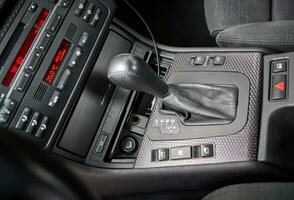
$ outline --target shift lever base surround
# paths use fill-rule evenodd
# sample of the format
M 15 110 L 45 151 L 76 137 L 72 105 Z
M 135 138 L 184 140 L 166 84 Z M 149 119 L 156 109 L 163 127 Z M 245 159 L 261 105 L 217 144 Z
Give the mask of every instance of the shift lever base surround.
M 234 134 L 239 132 L 245 125 L 247 121 L 249 100 L 249 90 L 250 84 L 248 78 L 244 74 L 231 72 L 175 72 L 170 76 L 168 80 L 168 84 L 196 84 L 219 85 L 233 85 L 237 88 L 239 92 L 238 97 L 238 105 L 235 120 L 231 123 L 227 124 L 213 125 L 194 125 L 192 124 L 188 125 L 182 123 L 177 114 L 168 114 L 164 113 L 160 110 L 161 106 L 161 99 L 157 99 L 157 102 L 153 114 L 150 119 L 150 125 L 148 129 L 147 134 L 150 140 L 161 141 L 184 140 L 188 139 L 192 139 L 221 136 Z M 175 134 L 165 134 L 161 133 L 160 128 L 153 125 L 155 120 L 177 120 L 176 122 L 179 126 L 179 131 Z

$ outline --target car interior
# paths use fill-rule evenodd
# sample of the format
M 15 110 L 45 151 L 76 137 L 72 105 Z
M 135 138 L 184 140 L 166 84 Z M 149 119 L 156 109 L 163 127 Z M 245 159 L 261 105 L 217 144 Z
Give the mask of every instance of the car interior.
M 1 199 L 122 200 L 284 200 L 294 200 L 294 88 L 294 26 L 294 0 L 288 0 L 117 0 L 1 0 L 0 5 L 0 192 Z

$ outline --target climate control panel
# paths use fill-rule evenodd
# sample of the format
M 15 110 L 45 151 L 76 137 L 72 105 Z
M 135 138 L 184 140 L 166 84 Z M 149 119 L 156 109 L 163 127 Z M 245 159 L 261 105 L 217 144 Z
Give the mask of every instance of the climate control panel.
M 112 11 L 110 1 L 88 0 L 33 0 L 31 1 L 25 1 L 17 16 L 11 25 L 9 30 L 3 39 L 0 44 L 0 61 L 1 65 L 0 74 L 0 126 L 8 129 L 42 146 L 47 146 L 49 141 L 54 138 L 54 133 L 61 129 L 81 91 L 82 87 L 96 60 L 94 59 L 98 54 L 111 19 Z

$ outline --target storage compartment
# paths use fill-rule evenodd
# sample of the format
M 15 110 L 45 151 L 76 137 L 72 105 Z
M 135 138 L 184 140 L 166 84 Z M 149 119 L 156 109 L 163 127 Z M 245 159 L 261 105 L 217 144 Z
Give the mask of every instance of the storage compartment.
M 129 52 L 132 47 L 132 43 L 117 33 L 110 31 L 97 61 L 90 75 L 79 100 L 64 132 L 58 143 L 58 147 L 54 149 L 60 154 L 66 153 L 67 156 L 74 158 L 77 156 L 80 158 L 85 158 L 87 154 L 99 127 L 102 119 L 108 106 L 110 101 L 113 96 L 114 86 L 111 85 L 107 78 L 107 70 L 109 63 L 114 56 L 121 53 Z M 66 152 L 72 153 L 68 155 Z

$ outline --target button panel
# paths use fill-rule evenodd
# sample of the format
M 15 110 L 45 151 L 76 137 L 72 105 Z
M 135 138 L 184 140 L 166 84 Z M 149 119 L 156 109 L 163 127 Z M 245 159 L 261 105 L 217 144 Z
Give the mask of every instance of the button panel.
M 87 79 L 86 78 L 94 65 L 90 65 L 92 58 L 93 49 L 98 49 L 102 44 L 102 38 L 107 34 L 106 30 L 109 23 L 104 22 L 110 22 L 113 10 L 113 4 L 110 2 L 105 2 L 90 0 L 57 0 L 33 1 L 25 2 L 24 6 L 20 10 L 18 16 L 11 27 L 18 27 L 19 31 L 9 29 L 8 36 L 13 35 L 13 31 L 19 34 L 20 40 L 13 38 L 15 45 L 10 45 L 16 51 L 6 50 L 9 54 L 7 63 L 5 63 L 3 73 L 10 72 L 6 67 L 10 67 L 9 63 L 14 64 L 14 58 L 18 58 L 17 63 L 20 67 L 14 70 L 16 75 L 12 79 L 11 83 L 6 85 L 2 84 L 0 90 L 4 97 L 0 99 L 0 126 L 28 138 L 40 138 L 36 143 L 44 147 L 49 137 L 45 132 L 53 132 L 59 128 L 61 121 L 68 112 L 73 102 L 70 98 L 76 97 L 77 93 L 81 92 L 78 86 L 82 86 Z M 29 40 L 30 45 L 26 54 L 21 57 L 17 54 L 22 45 Z M 55 49 L 64 41 L 68 42 L 68 47 L 61 50 Z M 45 81 L 46 72 L 50 72 L 48 76 L 54 76 L 54 81 L 50 82 Z M 58 61 L 53 64 L 53 57 L 59 53 Z M 6 96 L 12 99 L 12 104 L 7 100 Z M 77 8 L 79 9 L 78 13 L 73 11 Z M 23 25 L 26 31 L 21 31 Z M 27 39 L 30 34 L 34 36 Z M 84 15 L 86 21 L 83 20 Z
M 271 87 L 270 95 L 269 99 L 273 101 L 280 100 L 285 100 L 287 99 L 288 83 L 288 60 L 284 59 L 280 60 L 272 61 L 271 64 L 271 82 L 270 89 Z
M 158 161 L 173 161 L 187 159 L 212 158 L 215 154 L 214 151 L 214 145 L 212 144 L 205 144 L 203 145 L 196 146 L 190 147 L 192 146 L 175 147 L 169 148 L 165 148 L 154 150 L 152 152 L 151 156 L 151 160 L 155 162 Z
M 49 122 L 49 118 L 46 116 L 45 116 L 38 112 L 34 112 L 33 109 L 26 107 L 25 107 L 20 117 L 19 118 L 17 123 L 15 127 L 18 130 L 25 130 L 25 133 L 29 135 L 31 135 L 37 138 L 42 138 L 44 135 L 47 128 Z
M 93 27 L 96 27 L 100 19 L 102 14 L 102 10 L 96 7 L 93 3 L 88 1 L 89 0 L 81 0 L 77 6 L 74 12 L 74 15 L 81 18 L 84 21 L 88 23 Z
M 196 56 L 191 58 L 190 63 L 191 64 L 197 66 L 220 66 L 225 64 L 226 60 L 226 56 L 222 55 L 196 55 Z
M 19 72 L 20 74 L 16 80 L 16 83 L 14 88 L 14 92 L 9 95 L 15 96 L 14 93 L 18 92 L 17 96 L 21 97 L 16 101 L 19 102 L 22 96 L 26 94 L 26 92 L 29 87 L 31 83 L 32 79 L 37 72 L 44 58 L 47 54 L 51 42 L 54 38 L 63 20 L 64 14 L 59 14 L 60 12 L 56 13 L 52 12 L 52 8 L 47 8 L 46 6 L 33 2 L 28 9 L 28 12 L 35 13 L 38 17 L 36 21 L 32 20 L 33 14 L 30 16 L 30 20 L 26 19 L 21 21 L 26 24 L 29 23 L 34 23 L 34 28 L 39 32 L 36 34 L 41 34 L 40 37 L 35 37 L 39 39 L 33 42 L 38 44 L 36 44 L 36 48 L 31 55 L 27 57 L 27 62 L 22 61 L 25 65 L 23 70 Z M 7 116 L 3 117 L 2 123 L 0 122 L 1 126 L 7 122 Z M 57 3 L 57 0 L 50 0 L 53 4 Z M 42 8 L 40 13 L 37 13 L 38 7 Z M 16 127 L 16 122 L 14 122 L 13 127 Z M 47 23 L 47 21 L 51 16 L 51 20 Z M 23 107 L 19 109 L 25 109 Z M 42 30 L 47 30 L 43 32 Z
M 66 13 L 59 5 L 51 5 L 40 3 L 32 2 L 28 8 L 26 13 L 21 21 L 26 25 L 32 24 L 34 33 L 36 35 L 35 39 L 31 42 L 32 48 L 35 44 L 35 48 L 31 54 L 27 53 L 27 56 L 22 58 L 22 64 L 26 65 L 18 71 L 19 76 L 15 76 L 15 84 L 10 83 L 14 88 L 13 92 L 8 95 L 11 97 L 16 98 L 16 101 L 9 102 L 7 99 L 4 104 L 0 103 L 0 108 L 2 112 L 0 115 L 0 123 L 1 127 L 9 127 L 13 131 L 26 132 L 30 134 L 38 130 L 35 127 L 40 125 L 36 124 L 36 119 L 41 120 L 37 116 L 42 116 L 41 112 L 38 114 L 32 111 L 33 105 L 25 105 L 28 103 L 21 104 L 26 98 L 26 93 L 39 69 L 42 63 L 44 58 L 47 54 L 51 43 L 55 37 L 62 23 Z M 11 124 L 7 123 L 15 108 L 19 109 L 13 119 Z M 58 0 L 50 0 L 50 2 L 56 4 Z M 72 1 L 67 1 L 68 7 Z M 37 20 L 32 20 L 34 16 Z M 46 90 L 42 91 L 45 95 Z M 20 103 L 19 108 L 16 106 Z M 60 0 L 59 3 L 63 4 Z M 48 19 L 51 19 L 48 23 Z

